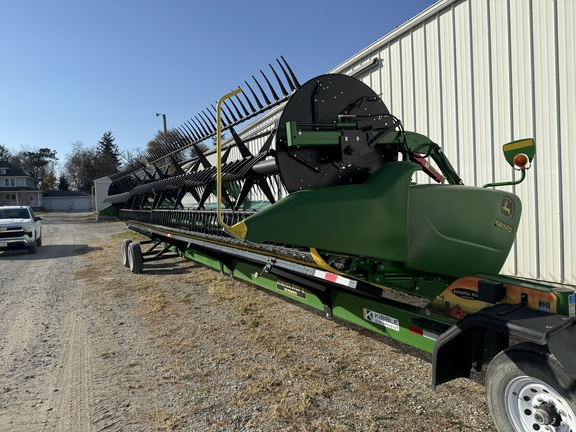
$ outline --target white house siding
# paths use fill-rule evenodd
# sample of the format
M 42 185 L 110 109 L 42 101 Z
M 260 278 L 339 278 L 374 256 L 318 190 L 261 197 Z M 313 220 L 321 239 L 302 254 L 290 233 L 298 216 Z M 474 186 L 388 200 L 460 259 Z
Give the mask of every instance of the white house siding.
M 537 153 L 534 165 L 521 185 L 506 188 L 521 196 L 523 204 L 523 216 L 516 243 L 503 269 L 503 273 L 576 285 L 576 229 L 571 222 L 576 216 L 576 51 L 576 2 L 569 0 L 442 0 L 335 68 L 331 72 L 355 75 L 378 93 L 393 114 L 402 119 L 405 129 L 426 134 L 441 146 L 466 184 L 480 186 L 488 182 L 511 180 L 514 174 L 502 155 L 501 146 L 507 142 L 528 137 L 536 139 Z M 277 111 L 243 130 L 243 134 L 277 120 Z M 418 181 L 430 181 L 421 176 Z

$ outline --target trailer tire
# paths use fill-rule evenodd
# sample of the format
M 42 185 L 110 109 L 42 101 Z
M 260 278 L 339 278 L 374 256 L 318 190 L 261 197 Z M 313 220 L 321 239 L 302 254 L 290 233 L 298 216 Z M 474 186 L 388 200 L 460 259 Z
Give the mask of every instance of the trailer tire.
M 499 353 L 490 363 L 486 376 L 486 397 L 493 420 L 499 432 L 546 431 L 565 432 L 576 431 L 576 383 L 546 347 L 530 343 L 523 343 L 511 347 Z
M 142 273 L 143 267 L 143 256 L 141 250 L 140 244 L 133 242 L 128 245 L 128 253 L 129 265 L 131 272 L 137 274 Z
M 132 243 L 132 240 L 128 239 L 124 239 L 122 243 L 122 262 L 124 266 L 128 268 L 130 267 L 128 253 L 128 248 L 130 243 Z

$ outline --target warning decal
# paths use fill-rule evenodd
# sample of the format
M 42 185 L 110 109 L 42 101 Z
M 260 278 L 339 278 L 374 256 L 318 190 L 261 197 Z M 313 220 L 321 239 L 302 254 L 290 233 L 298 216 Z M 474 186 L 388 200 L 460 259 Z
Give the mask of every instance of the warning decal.
M 366 309 L 363 309 L 365 319 L 395 331 L 400 331 L 399 321 L 398 319 Z

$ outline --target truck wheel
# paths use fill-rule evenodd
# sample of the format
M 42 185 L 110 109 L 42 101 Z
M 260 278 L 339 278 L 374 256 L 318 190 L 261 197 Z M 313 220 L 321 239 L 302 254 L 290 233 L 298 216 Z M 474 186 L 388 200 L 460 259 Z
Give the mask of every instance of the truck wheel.
M 122 243 L 122 262 L 125 267 L 130 267 L 128 255 L 128 250 L 129 244 L 133 241 L 129 239 L 124 239 Z
M 37 244 L 35 241 L 31 247 L 30 245 L 27 249 L 27 251 L 29 254 L 33 254 L 37 252 Z
M 36 241 L 36 245 L 39 247 L 42 246 L 42 238 L 40 237 L 38 237 Z
M 143 268 L 143 258 L 140 245 L 139 243 L 130 243 L 128 246 L 128 252 L 129 266 L 132 273 L 138 274 L 142 272 Z
M 565 432 L 576 431 L 576 382 L 565 370 L 553 355 L 544 347 L 529 343 L 523 343 L 511 347 L 499 353 L 490 363 L 486 376 L 486 391 L 488 406 L 497 429 L 501 432 L 544 431 L 549 432 Z

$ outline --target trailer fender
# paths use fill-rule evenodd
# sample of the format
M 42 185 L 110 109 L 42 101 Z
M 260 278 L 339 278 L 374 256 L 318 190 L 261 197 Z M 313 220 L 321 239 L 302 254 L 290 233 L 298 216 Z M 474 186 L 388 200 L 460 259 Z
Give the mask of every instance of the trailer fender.
M 470 377 L 470 371 L 474 364 L 483 359 L 485 348 L 490 349 L 495 354 L 508 346 L 508 337 L 512 336 L 541 345 L 548 345 L 549 349 L 572 377 L 576 378 L 576 318 L 563 316 L 529 308 L 522 304 L 498 304 L 469 315 L 464 318 L 441 335 L 435 344 L 432 361 L 433 365 L 432 389 L 438 385 L 459 377 Z M 489 344 L 485 342 L 487 335 L 494 337 Z M 479 370 L 481 365 L 475 364 Z

